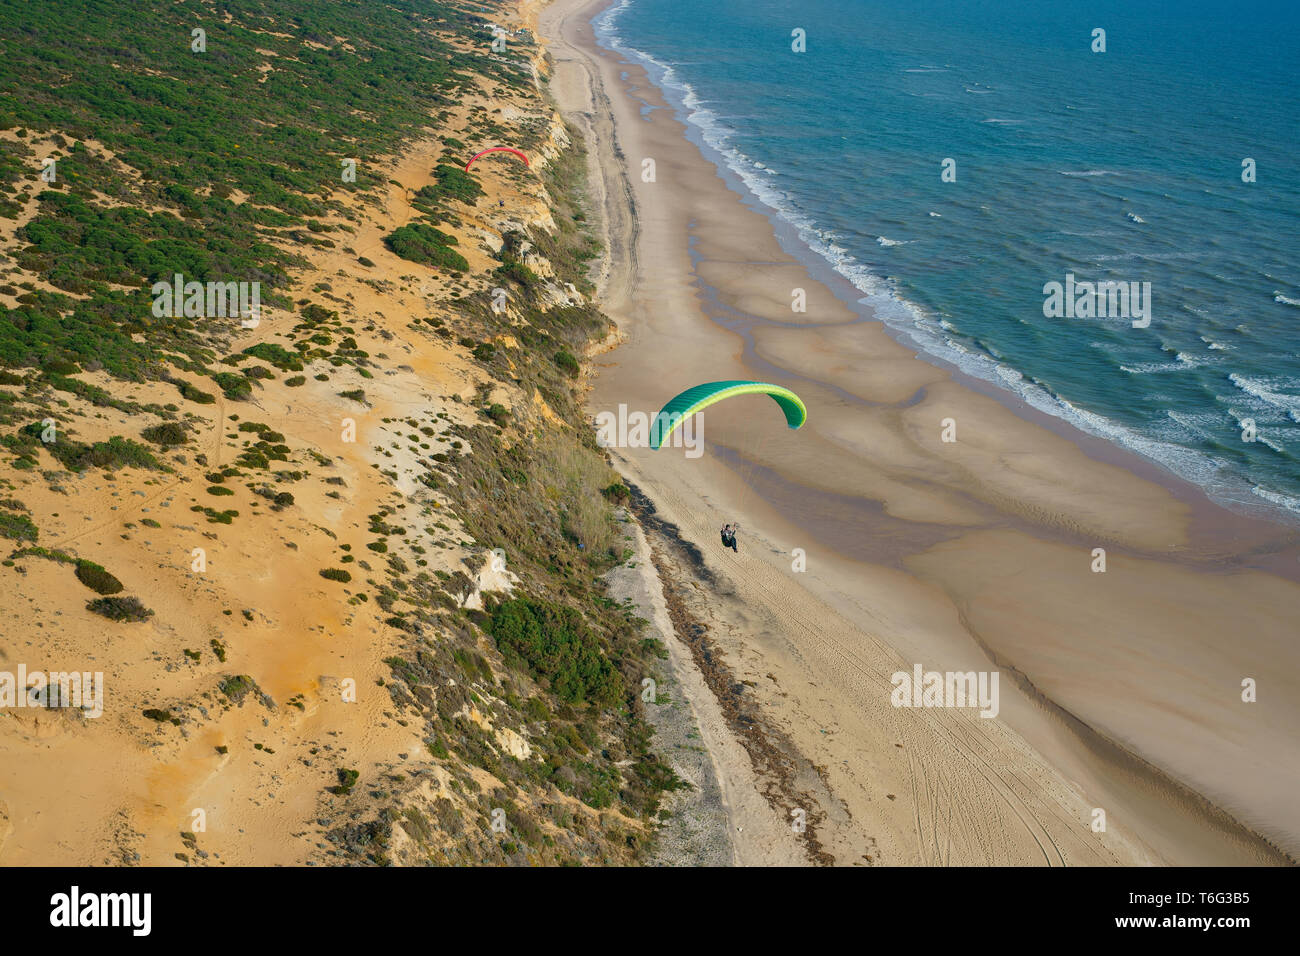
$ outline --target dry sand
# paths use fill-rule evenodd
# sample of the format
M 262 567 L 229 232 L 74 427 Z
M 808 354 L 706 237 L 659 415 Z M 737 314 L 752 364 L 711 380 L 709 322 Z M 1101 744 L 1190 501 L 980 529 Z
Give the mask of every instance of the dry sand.
M 794 387 L 809 406 L 809 424 L 792 433 L 760 398 L 714 406 L 703 416 L 707 453 L 691 460 L 679 450 L 616 449 L 615 460 L 672 529 L 650 536 L 667 555 L 677 534 L 703 551 L 698 568 L 678 557 L 663 570 L 681 616 L 704 627 L 746 703 L 737 706 L 722 683 L 706 692 L 687 675 L 681 680 L 698 716 L 714 705 L 745 711 L 709 743 L 731 816 L 736 861 L 914 864 L 1258 864 L 1290 862 L 1300 848 L 1300 659 L 1291 624 L 1300 608 L 1295 531 L 1227 513 L 1154 467 L 916 356 L 891 338 L 836 276 L 818 282 L 778 239 L 771 222 L 686 137 L 668 105 L 640 66 L 596 46 L 589 21 L 608 0 L 558 0 L 537 14 L 554 63 L 550 91 L 590 147 L 593 203 L 602 211 L 611 253 L 599 274 L 602 306 L 618 323 L 623 344 L 601 358 L 589 407 L 653 412 L 681 388 L 710 379 L 757 378 Z M 999 670 L 1001 714 L 984 720 L 968 709 L 903 709 L 890 706 L 890 675 L 920 662 L 927 670 Z M 715 530 L 728 520 L 742 523 L 740 555 L 719 548 Z M 810 827 L 791 839 L 790 811 L 802 809 Z M 791 313 L 791 289 L 807 291 L 807 315 Z M 1240 699 L 1245 677 L 1259 681 L 1258 703 Z M 1107 571 L 1092 572 L 1093 548 L 1106 549 Z M 641 161 L 656 160 L 656 182 L 641 181 Z M 940 440 L 944 419 L 955 420 L 957 442 Z M 745 804 L 756 789 L 767 793 L 766 808 Z M 792 570 L 796 547 L 806 554 L 806 572 Z M 1093 830 L 1096 809 L 1105 811 L 1106 831 Z
M 400 641 L 366 585 L 365 561 L 382 567 L 383 558 L 366 550 L 371 515 L 389 507 L 386 521 L 408 529 L 392 550 L 413 567 L 423 554 L 430 571 L 461 571 L 465 533 L 445 510 L 446 499 L 418 483 L 420 456 L 448 449 L 447 425 L 477 419 L 455 396 L 471 397 L 487 374 L 459 347 L 411 321 L 441 314 L 439 299 L 486 284 L 493 246 L 511 226 L 546 227 L 549 199 L 534 178 L 519 188 L 508 167 L 485 164 L 478 174 L 487 195 L 455 231 L 472 271 L 463 283 L 397 257 L 383 246 L 383 237 L 413 216 L 409 196 L 432 181 L 432 168 L 448 149 L 434 136 L 369 171 L 391 180 L 385 196 L 338 193 L 361 217 L 340 222 L 333 249 L 295 247 L 311 264 L 295 276 L 291 296 L 337 309 L 371 360 L 372 379 L 320 360 L 308 366 L 299 388 L 271 380 L 247 401 L 184 406 L 193 438 L 164 457 L 172 472 L 90 470 L 78 476 L 3 470 L 0 496 L 23 502 L 40 526 L 39 544 L 105 565 L 155 614 L 144 623 L 110 623 L 85 609 L 92 594 L 61 564 L 28 556 L 3 571 L 4 602 L 0 609 L 0 671 L 99 670 L 105 675 L 105 714 L 92 720 L 66 710 L 0 709 L 0 865 L 179 865 L 181 853 L 192 863 L 266 865 L 330 862 L 325 833 L 363 810 L 325 793 L 342 767 L 359 771 L 362 786 L 393 790 L 420 771 L 439 780 L 425 795 L 451 797 L 442 768 L 430 765 L 420 723 L 399 720 L 385 683 Z M 279 511 L 232 480 L 233 496 L 212 497 L 204 475 L 232 462 L 253 436 L 236 428 L 257 421 L 281 432 L 301 479 L 274 487 L 294 494 L 294 505 Z M 138 433 L 146 419 L 75 401 L 68 416 L 80 442 Z M 256 331 L 235 331 L 231 351 L 265 340 L 286 346 L 300 315 L 268 308 Z M 181 402 L 173 385 L 123 383 L 94 372 L 79 377 L 139 403 Z M 486 93 L 466 96 L 437 132 L 476 141 L 474 111 L 504 105 Z M 489 384 L 525 428 L 539 423 L 547 409 L 511 385 Z M 234 706 L 217 688 L 231 675 L 249 675 L 259 688 Z M 504 104 L 523 123 L 544 106 L 534 90 Z M 189 509 L 197 504 L 241 513 L 230 525 L 212 523 Z M 539 113 L 555 136 L 533 162 L 541 165 L 563 145 L 558 118 Z M 504 750 L 519 751 L 521 741 L 472 714 Z M 509 588 L 509 575 L 482 573 L 479 589 Z M 350 568 L 354 581 L 345 584 L 321 578 L 322 568 Z M 437 427 L 422 451 L 407 436 L 425 424 Z M 149 720 L 145 709 L 168 710 L 181 724 Z M 355 703 L 344 700 L 343 681 L 355 682 Z M 210 379 L 190 377 L 203 391 L 216 391 Z M 364 403 L 338 394 L 363 387 Z M 205 566 L 194 570 L 195 548 L 204 549 Z M 344 439 L 348 420 L 355 424 L 355 442 Z M 227 659 L 217 660 L 212 641 L 220 642 Z M 344 563 L 346 544 L 357 563 Z

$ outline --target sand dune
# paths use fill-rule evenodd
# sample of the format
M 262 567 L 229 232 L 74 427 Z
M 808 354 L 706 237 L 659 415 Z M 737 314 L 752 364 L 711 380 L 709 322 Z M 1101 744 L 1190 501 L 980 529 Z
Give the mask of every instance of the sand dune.
M 0 864 L 17 865 L 299 864 L 328 859 L 323 833 L 348 814 L 325 791 L 343 766 L 390 787 L 405 778 L 403 761 L 428 754 L 421 724 L 399 719 L 385 685 L 400 639 L 363 583 L 326 580 L 320 570 L 341 567 L 364 579 L 373 514 L 404 529 L 391 550 L 433 571 L 456 572 L 474 548 L 441 495 L 420 484 L 424 455 L 449 449 L 449 425 L 477 422 L 475 409 L 460 400 L 480 388 L 516 410 L 521 421 L 545 417 L 545 402 L 493 379 L 458 345 L 411 322 L 435 314 L 450 293 L 483 287 L 505 228 L 545 226 L 551 201 L 539 185 L 521 189 L 490 166 L 479 172 L 489 199 L 454 230 L 471 270 L 465 281 L 406 262 L 384 247 L 383 236 L 412 219 L 411 195 L 432 182 L 432 169 L 448 150 L 439 137 L 416 142 L 373 172 L 389 181 L 383 196 L 336 194 L 358 218 L 338 221 L 352 232 L 333 248 L 294 249 L 310 263 L 294 277 L 293 298 L 337 309 L 370 362 L 371 378 L 349 365 L 311 364 L 297 388 L 274 382 L 243 403 L 225 399 L 181 410 L 190 440 L 164 456 L 169 472 L 92 470 L 48 484 L 40 472 L 6 472 L 7 493 L 41 518 L 40 546 L 100 562 L 154 613 L 143 623 L 111 624 L 85 610 L 88 592 L 63 563 L 26 556 L 5 572 L 6 607 L 0 614 L 0 668 L 102 669 L 108 706 L 100 720 L 65 711 L 4 709 L 0 716 Z M 232 481 L 229 496 L 213 497 L 207 475 L 235 461 L 258 435 L 239 428 L 252 422 L 274 428 L 288 453 L 292 504 L 281 508 Z M 79 441 L 95 441 L 140 430 L 130 412 L 73 406 L 70 413 Z M 176 387 L 163 382 L 123 383 L 100 372 L 79 375 L 125 401 L 161 405 L 175 401 Z M 268 307 L 257 330 L 236 332 L 230 350 L 265 341 L 288 343 L 300 315 Z M 470 93 L 440 125 L 445 136 L 473 127 L 472 114 L 500 97 Z M 523 753 L 527 742 L 479 714 L 477 722 L 509 752 Z M 479 588 L 509 590 L 511 575 L 485 571 L 475 578 Z M 542 104 L 525 91 L 513 113 L 525 123 Z M 458 800 L 445 773 L 425 797 Z M 192 508 L 239 511 L 231 523 L 212 522 Z M 408 438 L 417 425 L 437 425 L 421 450 Z M 534 159 L 541 165 L 564 144 L 557 141 Z M 346 681 L 358 689 L 353 704 L 342 693 Z M 194 376 L 190 383 L 211 391 L 211 380 Z

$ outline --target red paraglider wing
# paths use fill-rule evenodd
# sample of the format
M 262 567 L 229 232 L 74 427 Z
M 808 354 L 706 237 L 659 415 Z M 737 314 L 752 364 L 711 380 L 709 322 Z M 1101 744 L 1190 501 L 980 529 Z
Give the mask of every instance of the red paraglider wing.
M 496 146 L 484 150 L 473 156 L 465 166 L 465 170 L 468 171 L 471 165 L 478 159 L 487 154 L 499 151 L 504 151 L 509 152 L 517 156 L 523 160 L 526 166 L 530 166 L 527 156 L 522 152 L 512 147 L 500 146 Z

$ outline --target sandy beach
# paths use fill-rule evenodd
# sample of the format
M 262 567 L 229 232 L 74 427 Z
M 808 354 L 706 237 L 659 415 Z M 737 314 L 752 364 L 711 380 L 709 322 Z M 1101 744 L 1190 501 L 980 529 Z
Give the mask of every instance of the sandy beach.
M 1300 849 L 1299 654 L 1290 624 L 1300 607 L 1297 531 L 1225 511 L 1155 466 L 927 360 L 895 341 L 830 269 L 809 269 L 754 201 L 704 156 L 642 67 L 598 46 L 590 22 L 608 0 L 558 0 L 533 11 L 553 62 L 549 88 L 563 114 L 589 141 L 591 213 L 602 215 L 609 253 L 597 274 L 601 307 L 619 324 L 621 344 L 598 358 L 589 409 L 654 411 L 682 388 L 710 380 L 759 379 L 795 389 L 808 407 L 808 424 L 791 432 L 759 397 L 713 406 L 703 416 L 704 455 L 690 459 L 679 449 L 611 448 L 616 465 L 646 497 L 657 521 L 647 531 L 678 621 L 697 621 L 711 646 L 682 662 L 683 683 L 716 768 L 738 863 L 989 865 L 1249 865 L 1290 863 Z M 890 703 L 891 675 L 917 666 L 936 671 L 998 671 L 1000 712 L 991 720 L 968 708 L 898 708 Z M 729 682 L 691 682 L 691 667 L 721 657 Z M 716 528 L 734 520 L 742 526 L 739 555 L 720 548 Z M 806 290 L 807 313 L 791 312 L 793 289 Z M 1248 678 L 1259 685 L 1256 702 L 1241 699 Z M 646 158 L 655 160 L 654 182 L 640 176 Z

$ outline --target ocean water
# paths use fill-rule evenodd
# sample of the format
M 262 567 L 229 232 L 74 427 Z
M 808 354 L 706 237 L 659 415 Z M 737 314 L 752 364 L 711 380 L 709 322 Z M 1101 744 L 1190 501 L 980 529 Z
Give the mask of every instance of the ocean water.
M 795 227 L 809 255 L 829 260 L 900 337 L 964 370 L 1016 392 L 1032 405 L 1154 459 L 1226 503 L 1300 520 L 1300 59 L 1296 52 L 1300 2 L 985 0 L 620 0 L 596 20 L 599 41 L 643 62 L 712 159 L 729 167 L 767 211 Z M 1046 317 L 1044 285 L 1076 281 L 1150 283 L 1150 325 L 1134 328 L 1133 317 Z M 1105 29 L 1106 52 L 1092 52 L 1094 28 Z M 1256 182 L 1243 182 L 1243 160 L 1254 159 Z M 806 52 L 792 51 L 794 29 L 804 30 Z M 955 181 L 943 182 L 944 159 L 955 160 Z

